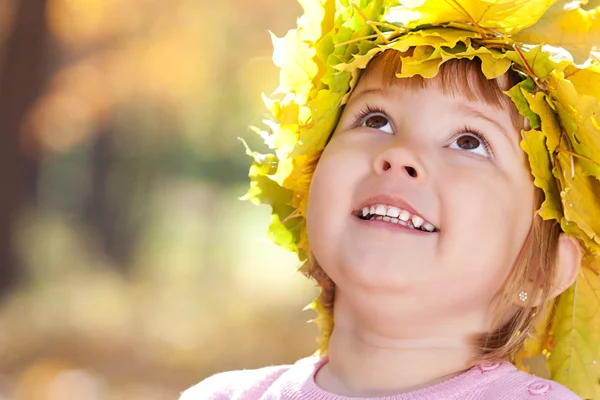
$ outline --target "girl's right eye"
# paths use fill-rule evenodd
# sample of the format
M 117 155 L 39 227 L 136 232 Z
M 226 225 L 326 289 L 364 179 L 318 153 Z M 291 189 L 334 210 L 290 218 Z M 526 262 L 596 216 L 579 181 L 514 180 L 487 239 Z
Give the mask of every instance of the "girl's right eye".
M 369 128 L 377 129 L 390 134 L 393 134 L 393 132 L 391 124 L 387 117 L 380 113 L 373 113 L 369 114 L 362 118 L 361 126 Z

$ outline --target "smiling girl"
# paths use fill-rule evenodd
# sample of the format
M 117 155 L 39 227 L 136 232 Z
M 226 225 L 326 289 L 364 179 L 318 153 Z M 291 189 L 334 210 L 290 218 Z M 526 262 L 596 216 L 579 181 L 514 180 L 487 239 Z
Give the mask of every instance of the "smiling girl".
M 297 141 L 290 151 L 278 150 L 278 172 L 266 171 L 264 158 L 256 157 L 253 188 L 267 177 L 292 194 L 282 203 L 294 210 L 283 212 L 276 198 L 258 198 L 272 205 L 277 221 L 294 233 L 302 219 L 300 236 L 292 237 L 301 257 L 309 257 L 302 270 L 319 283 L 322 291 L 314 306 L 320 313 L 320 353 L 291 365 L 222 373 L 209 378 L 182 394 L 182 399 L 244 400 L 447 399 L 574 399 L 581 398 L 560 383 L 534 376 L 513 366 L 523 348 L 532 357 L 531 333 L 537 321 L 548 348 L 537 347 L 537 353 L 561 346 L 554 319 L 561 319 L 559 296 L 583 278 L 597 298 L 600 288 L 593 260 L 581 267 L 583 257 L 594 260 L 595 244 L 584 228 L 564 207 L 575 207 L 565 193 L 579 191 L 575 178 L 600 191 L 596 176 L 576 172 L 585 167 L 575 151 L 560 153 L 568 134 L 568 115 L 560 112 L 564 101 L 552 74 L 579 67 L 565 59 L 548 60 L 544 67 L 530 63 L 542 55 L 529 53 L 533 47 L 519 48 L 510 38 L 528 30 L 554 2 L 537 2 L 537 19 L 529 15 L 506 28 L 507 9 L 524 14 L 532 2 L 506 1 L 496 15 L 493 2 L 487 5 L 485 18 L 474 19 L 480 2 L 420 1 L 410 6 L 364 1 L 362 7 L 332 2 L 325 4 L 321 30 L 330 14 L 334 28 L 311 39 L 307 13 L 300 22 L 300 42 L 320 50 L 306 56 L 319 67 L 309 78 L 311 90 L 303 97 L 299 84 L 273 107 L 281 131 L 295 125 Z M 589 398 L 599 393 L 597 364 L 590 361 L 586 366 L 590 381 L 575 379 L 572 389 Z M 596 307 L 584 328 L 587 343 L 598 336 L 598 306 L 590 303 L 587 307 Z M 336 38 L 359 16 L 364 20 L 344 42 Z M 442 8 L 446 3 L 459 4 L 468 22 Z M 587 71 L 600 74 L 597 61 L 587 61 Z M 418 19 L 390 20 L 403 12 Z M 572 12 L 557 4 L 548 13 Z M 284 88 L 289 68 L 280 63 Z M 336 6 L 337 13 L 328 14 L 327 4 Z M 292 107 L 298 123 L 289 124 Z M 566 134 L 553 138 L 556 126 Z M 600 135 L 599 131 L 586 129 L 585 135 Z M 563 366 L 551 371 L 560 378 Z M 593 165 L 592 150 L 584 158 Z M 496 35 L 506 43 L 497 47 Z M 589 355 L 597 355 L 597 342 Z

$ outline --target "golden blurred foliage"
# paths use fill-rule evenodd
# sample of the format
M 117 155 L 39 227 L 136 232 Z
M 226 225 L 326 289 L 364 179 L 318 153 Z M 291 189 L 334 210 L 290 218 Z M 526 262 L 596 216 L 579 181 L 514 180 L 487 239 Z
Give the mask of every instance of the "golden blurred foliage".
M 260 94 L 275 89 L 279 71 L 272 65 L 269 29 L 281 36 L 302 12 L 294 0 L 221 1 L 212 3 L 194 0 L 46 0 L 47 31 L 44 40 L 43 83 L 20 123 L 21 142 L 35 149 L 22 149 L 30 158 L 21 174 L 30 180 L 23 187 L 19 214 L 14 218 L 13 241 L 22 280 L 0 304 L 0 399 L 34 400 L 67 399 L 173 399 L 186 387 L 217 371 L 290 362 L 313 351 L 316 328 L 305 323 L 312 315 L 300 311 L 316 293 L 312 285 L 296 272 L 296 259 L 265 240 L 270 210 L 238 201 L 247 186 L 245 177 L 249 163 L 236 137 L 254 140 L 248 125 L 259 125 L 264 115 Z M 0 0 L 0 45 L 7 46 L 22 1 Z M 15 61 L 5 57 L 3 67 Z
M 183 124 L 187 139 L 199 146 L 217 132 L 202 128 L 201 124 L 218 110 L 223 114 L 239 113 L 238 101 L 228 102 L 222 97 L 231 92 L 252 106 L 254 113 L 243 113 L 250 118 L 260 112 L 260 92 L 274 89 L 277 81 L 277 71 L 270 60 L 271 47 L 266 28 L 282 32 L 300 11 L 298 5 L 263 0 L 251 3 L 230 1 L 215 3 L 181 0 L 160 1 L 146 0 L 131 2 L 119 0 L 48 0 L 48 20 L 50 32 L 63 56 L 51 78 L 48 90 L 39 100 L 29 116 L 28 125 L 39 146 L 46 150 L 65 151 L 79 143 L 104 124 L 112 111 L 121 105 L 141 102 L 169 110 Z M 216 140 L 217 150 L 231 151 L 231 144 Z

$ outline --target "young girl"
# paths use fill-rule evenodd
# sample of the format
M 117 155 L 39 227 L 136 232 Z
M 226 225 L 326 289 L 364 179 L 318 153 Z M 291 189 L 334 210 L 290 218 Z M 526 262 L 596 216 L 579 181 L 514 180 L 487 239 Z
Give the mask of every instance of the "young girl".
M 391 1 L 362 1 L 359 6 L 333 1 L 307 1 L 299 27 L 276 45 L 275 61 L 282 69 L 281 99 L 268 103 L 280 123 L 273 135 L 264 137 L 276 150 L 276 157 L 255 155 L 249 198 L 274 206 L 273 232 L 283 232 L 278 244 L 295 246 L 301 258 L 309 257 L 302 270 L 317 281 L 323 291 L 314 305 L 322 333 L 319 354 L 289 365 L 216 374 L 183 393 L 182 400 L 371 399 L 528 399 L 537 396 L 559 399 L 600 398 L 599 372 L 597 367 L 600 287 L 598 278 L 595 210 L 599 210 L 598 155 L 594 142 L 600 133 L 595 111 L 599 111 L 598 62 L 587 58 L 580 64 L 553 49 L 518 44 L 531 37 L 544 41 L 546 25 L 577 15 L 595 21 L 595 14 L 577 7 L 550 6 L 544 1 L 506 1 L 496 10 L 497 2 L 421 1 L 409 6 L 390 6 Z M 518 370 L 510 361 L 526 366 L 522 358 L 543 353 L 553 375 L 571 387 Z M 575 299 L 578 295 L 586 299 L 584 319 Z M 529 335 L 537 321 L 539 338 Z M 531 26 L 541 18 L 541 32 Z M 578 74 L 588 80 L 567 79 Z

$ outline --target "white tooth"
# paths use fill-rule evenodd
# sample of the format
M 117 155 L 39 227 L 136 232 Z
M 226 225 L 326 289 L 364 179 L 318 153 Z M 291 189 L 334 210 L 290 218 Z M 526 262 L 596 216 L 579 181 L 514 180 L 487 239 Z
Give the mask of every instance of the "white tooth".
M 375 213 L 379 215 L 384 216 L 386 215 L 386 207 L 383 205 L 377 205 L 375 211 Z
M 428 223 L 425 223 L 423 226 L 424 229 L 430 232 L 432 232 L 436 229 L 435 228 L 432 224 Z
M 383 220 L 386 222 L 390 222 L 391 220 L 391 218 L 387 216 L 383 217 Z
M 384 218 L 382 216 L 378 216 L 374 219 L 378 220 L 382 220 Z
M 400 219 L 398 223 L 403 226 L 407 226 L 407 222 L 401 220 Z
M 387 211 L 387 215 L 391 217 L 396 218 L 399 216 L 400 212 L 400 210 L 396 207 L 390 206 Z
M 404 210 L 402 210 L 399 215 L 399 219 L 405 222 L 409 220 L 410 216 L 410 213 L 408 211 Z
M 418 228 L 423 224 L 424 220 L 420 217 L 415 215 L 415 216 L 412 217 L 412 222 L 414 227 L 417 228 Z
M 371 206 L 369 210 L 370 215 L 371 214 L 375 214 L 375 206 Z
M 395 224 L 398 224 L 399 220 L 396 218 L 391 218 L 391 222 Z
M 368 215 L 369 213 L 369 209 L 368 207 L 364 207 L 362 210 L 362 216 L 364 217 Z

